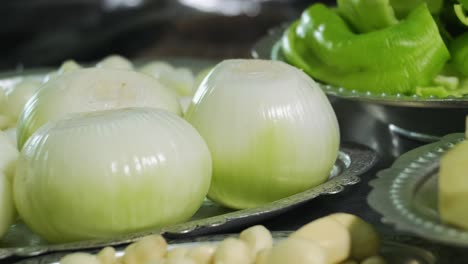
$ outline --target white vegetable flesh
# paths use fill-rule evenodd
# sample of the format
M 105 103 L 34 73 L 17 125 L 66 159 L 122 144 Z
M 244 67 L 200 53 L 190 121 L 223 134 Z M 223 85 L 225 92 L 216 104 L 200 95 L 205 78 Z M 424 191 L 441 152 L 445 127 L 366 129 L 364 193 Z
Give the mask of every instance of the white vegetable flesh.
M 194 93 L 195 77 L 190 69 L 186 68 L 176 68 L 169 64 L 165 62 L 154 62 L 144 65 L 140 70 L 140 71 L 151 76 L 159 81 L 164 85 L 172 89 L 180 96 L 189 96 Z
M 20 215 L 30 228 L 51 242 L 62 242 L 107 237 L 149 229 L 182 222 L 188 220 L 200 207 L 207 193 L 211 178 L 211 158 L 206 144 L 196 130 L 188 123 L 177 115 L 163 110 L 151 108 L 131 108 L 77 114 L 45 124 L 29 139 L 20 154 L 14 186 L 14 197 Z
M 300 70 L 281 62 L 256 60 L 226 60 L 216 66 L 208 75 L 199 87 L 185 116 L 188 121 L 197 128 L 209 146 L 213 159 L 213 179 L 209 194 L 211 199 L 228 207 L 235 208 L 250 208 L 280 199 L 316 186 L 326 181 L 337 157 L 339 145 L 339 129 L 335 114 L 325 94 L 315 82 Z
M 18 122 L 18 145 L 20 149 L 31 135 L 40 127 L 50 121 L 56 120 L 68 114 L 73 113 L 125 108 L 130 107 L 147 107 L 160 108 L 181 115 L 180 106 L 175 95 L 156 80 L 146 75 L 132 71 L 109 69 L 90 68 L 73 71 L 62 75 L 44 84 L 41 88 L 31 99 L 26 106 Z

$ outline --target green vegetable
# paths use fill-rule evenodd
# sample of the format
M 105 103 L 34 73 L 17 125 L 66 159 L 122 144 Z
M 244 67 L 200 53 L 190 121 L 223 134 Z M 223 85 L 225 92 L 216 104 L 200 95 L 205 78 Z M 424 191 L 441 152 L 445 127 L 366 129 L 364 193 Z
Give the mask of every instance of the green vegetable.
M 449 47 L 452 57 L 452 65 L 461 73 L 466 76 L 468 76 L 468 33 L 465 33 L 456 38 L 452 41 L 450 42 Z
M 226 60 L 215 67 L 202 83 L 195 95 L 185 117 L 199 132 L 207 143 L 213 157 L 213 178 L 208 197 L 213 200 L 230 208 L 248 208 L 257 206 L 283 198 L 323 183 L 327 178 L 337 157 L 339 142 L 339 129 L 335 114 L 327 98 L 317 84 L 303 72 L 283 62 L 256 60 Z
M 368 91 L 392 94 L 412 94 L 417 86 L 423 86 L 429 84 L 440 71 L 450 56 L 446 47 L 439 34 L 438 28 L 426 6 L 422 5 L 415 9 L 404 21 L 384 29 L 364 34 L 356 34 L 351 31 L 343 19 L 337 14 L 322 4 L 314 4 L 303 13 L 299 22 L 293 23 L 285 33 L 282 39 L 282 50 L 288 62 L 302 69 L 314 78 L 330 84 L 361 91 Z
M 369 32 L 387 27 L 399 23 L 395 16 L 393 9 L 389 3 L 389 0 L 337 0 L 339 14 L 343 16 L 353 27 L 358 32 Z
M 455 5 L 454 6 L 454 10 L 455 14 L 461 23 L 465 25 L 468 25 L 468 18 L 466 14 L 465 15 L 465 10 L 463 6 L 461 4 L 457 4 Z
M 18 160 L 17 172 L 14 178 L 14 199 L 19 213 L 23 221 L 34 231 L 50 242 L 61 242 L 114 237 L 118 235 L 142 231 L 188 220 L 200 207 L 208 191 L 211 179 L 212 164 L 209 150 L 200 135 L 193 127 L 180 117 L 167 111 L 153 108 L 131 108 L 74 114 L 62 119 L 49 122 L 32 135 L 25 145 Z
M 172 91 L 160 84 L 157 80 L 144 74 L 128 70 L 101 68 L 89 68 L 76 70 L 60 75 L 44 84 L 27 103 L 18 121 L 18 148 L 22 148 L 28 138 L 39 128 L 47 122 L 61 118 L 70 113 L 84 112 L 131 107 L 152 107 L 165 109 L 181 116 L 181 109 L 176 96 Z
M 404 18 L 416 8 L 421 5 L 421 4 L 426 3 L 430 12 L 433 14 L 438 14 L 440 13 L 442 9 L 444 4 L 444 0 L 390 0 L 390 3 L 398 17 L 403 18 Z

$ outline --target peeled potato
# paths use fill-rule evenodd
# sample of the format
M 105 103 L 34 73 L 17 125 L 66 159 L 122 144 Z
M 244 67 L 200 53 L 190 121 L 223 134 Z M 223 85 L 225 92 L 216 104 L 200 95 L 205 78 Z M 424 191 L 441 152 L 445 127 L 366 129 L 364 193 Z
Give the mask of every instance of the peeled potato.
M 371 257 L 366 259 L 361 262 L 361 264 L 386 264 L 386 261 L 380 256 L 373 256 Z
M 253 254 L 255 255 L 261 250 L 267 248 L 271 248 L 273 244 L 273 239 L 271 234 L 270 231 L 263 226 L 261 225 L 258 225 L 251 227 L 241 232 L 239 238 L 247 243 Z
M 97 258 L 100 262 L 100 264 L 115 264 L 117 261 L 115 249 L 112 247 L 106 247 L 100 251 L 97 255 Z
M 201 245 L 190 249 L 187 254 L 187 257 L 192 259 L 198 264 L 210 264 L 212 261 L 214 253 L 216 249 L 214 246 L 205 245 Z
M 255 261 L 255 264 L 270 264 L 266 261 L 268 261 L 268 258 L 271 253 L 272 249 L 270 248 L 267 248 L 260 250 L 257 254 Z
M 439 211 L 441 219 L 445 222 L 462 228 L 468 229 L 468 179 L 467 175 L 468 167 L 468 141 L 465 141 L 458 144 L 441 158 L 440 163 L 438 186 Z
M 263 263 L 274 264 L 284 264 L 288 263 L 301 264 L 323 264 L 336 263 L 328 259 L 326 250 L 318 244 L 302 238 L 295 237 L 284 240 L 275 245 L 272 250 L 270 254 L 268 254 L 267 261 Z
M 168 259 L 164 262 L 162 263 L 167 264 L 198 264 L 193 260 L 189 258 L 183 257 L 181 258 L 176 258 Z M 161 263 L 156 263 L 159 264 Z M 151 262 L 150 264 L 152 264 Z
M 185 258 L 189 250 L 187 247 L 178 247 L 173 249 L 172 249 L 167 252 L 167 259 Z
M 254 257 L 251 252 L 246 243 L 241 240 L 233 238 L 228 238 L 220 243 L 214 254 L 213 260 L 213 264 L 250 264 L 254 262 Z
M 357 260 L 361 260 L 378 254 L 380 245 L 379 237 L 373 226 L 366 222 L 360 218 L 354 215 L 345 213 L 339 213 L 328 216 L 331 217 L 346 228 L 347 228 L 351 236 L 351 257 Z
M 62 264 L 100 264 L 100 262 L 97 257 L 91 254 L 85 253 L 73 253 L 65 256 L 61 259 L 59 263 Z
M 125 249 L 125 253 L 123 257 L 123 264 L 134 264 L 149 263 L 152 261 L 157 261 L 164 258 L 167 250 L 167 244 L 165 240 L 162 236 L 158 235 L 152 235 L 143 238 L 137 242 L 130 245 Z
M 342 264 L 359 264 L 357 261 L 353 260 L 347 260 L 341 263 Z
M 325 217 L 316 220 L 304 226 L 289 236 L 292 238 L 302 238 L 316 243 L 325 249 L 327 253 L 329 261 L 332 263 L 338 263 L 344 261 L 350 256 L 351 244 L 351 237 L 349 231 L 344 226 L 334 219 L 329 217 Z

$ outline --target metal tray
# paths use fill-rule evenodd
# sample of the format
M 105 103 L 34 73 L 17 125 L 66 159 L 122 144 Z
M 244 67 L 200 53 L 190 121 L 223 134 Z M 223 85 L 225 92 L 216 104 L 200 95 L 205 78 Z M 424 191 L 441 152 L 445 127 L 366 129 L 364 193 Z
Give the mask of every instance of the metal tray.
M 464 131 L 465 118 L 468 114 L 468 98 L 423 98 L 418 96 L 392 95 L 367 92 L 361 92 L 342 88 L 324 84 L 320 84 L 332 102 L 337 102 L 345 100 L 353 102 L 360 107 L 364 107 L 369 114 L 374 118 L 389 125 L 392 131 L 405 137 L 423 142 L 433 142 L 438 140 L 444 135 Z M 256 42 L 251 51 L 252 58 L 267 59 L 284 60 L 279 47 L 279 41 L 287 25 L 282 25 L 268 31 L 267 35 Z M 338 115 L 346 115 L 345 112 L 341 113 L 337 112 Z M 345 111 L 352 111 L 352 109 L 348 109 Z
M 403 155 L 395 161 L 391 168 L 382 171 L 378 173 L 378 178 L 369 183 L 373 188 L 368 197 L 368 202 L 371 207 L 378 212 L 383 215 L 382 222 L 393 225 L 399 230 L 416 235 L 429 240 L 457 246 L 468 246 L 468 231 L 442 223 L 439 217 L 437 205 L 437 187 L 439 160 L 442 155 L 464 139 L 464 134 L 452 134 L 444 137 L 439 141 L 413 150 Z
M 20 222 L 12 226 L 0 243 L 0 260 L 12 256 L 26 257 L 57 251 L 73 250 L 95 248 L 110 245 L 117 245 L 132 242 L 143 236 L 151 234 L 163 234 L 169 238 L 185 237 L 203 235 L 218 232 L 225 232 L 231 229 L 244 227 L 270 218 L 292 209 L 321 195 L 340 193 L 346 186 L 355 184 L 360 181 L 359 176 L 371 168 L 377 162 L 377 155 L 375 151 L 367 147 L 351 143 L 345 143 L 341 145 L 339 155 L 328 181 L 316 187 L 295 195 L 255 208 L 235 211 L 219 206 L 207 199 L 200 209 L 189 222 L 183 223 L 145 232 L 137 233 L 105 240 L 96 240 L 62 244 L 48 244 L 28 229 L 25 225 Z M 201 67 L 200 62 L 191 60 L 180 60 L 179 62 L 188 67 L 196 67 L 200 69 L 206 66 Z M 8 80 L 13 80 L 20 77 L 9 74 Z M 8 83 L 5 75 L 0 79 L 0 83 Z M 39 78 L 38 72 L 32 74 Z
M 388 241 L 382 241 L 381 249 L 380 253 L 388 263 L 407 263 L 430 264 L 436 264 L 436 257 L 428 251 L 421 248 Z M 190 247 L 202 244 L 208 244 L 217 243 L 229 237 L 234 237 L 237 235 L 216 235 L 214 236 L 208 236 L 195 239 L 188 239 L 167 241 L 170 243 L 169 248 L 186 247 Z M 17 262 L 14 264 L 59 264 L 59 259 L 68 253 L 57 253 L 39 257 L 33 258 Z M 288 237 L 291 232 L 272 232 L 275 241 L 279 241 Z M 116 256 L 122 256 L 124 253 L 124 247 L 119 247 L 116 251 Z M 90 251 L 90 253 L 95 253 L 98 251 Z

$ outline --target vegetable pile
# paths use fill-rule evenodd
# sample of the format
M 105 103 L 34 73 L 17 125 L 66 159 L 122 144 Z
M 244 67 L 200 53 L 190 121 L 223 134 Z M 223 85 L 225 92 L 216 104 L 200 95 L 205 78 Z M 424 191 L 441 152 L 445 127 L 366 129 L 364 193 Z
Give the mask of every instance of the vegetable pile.
M 125 58 L 118 56 L 109 56 L 92 67 L 84 67 L 73 61 L 67 61 L 57 70 L 40 79 L 26 78 L 1 90 L 0 121 L 4 132 L 0 132 L 0 236 L 4 235 L 16 219 L 16 214 L 33 231 L 49 242 L 58 243 L 103 238 L 110 238 L 188 221 L 201 206 L 206 197 L 225 206 L 237 209 L 254 207 L 283 198 L 316 186 L 327 180 L 338 154 L 339 130 L 335 114 L 324 93 L 311 78 L 298 69 L 283 62 L 255 60 L 227 60 L 196 76 L 188 69 L 176 68 L 164 62 L 152 62 L 138 68 Z
M 468 20 L 464 15 L 464 9 L 468 7 L 464 1 L 457 2 L 453 0 L 412 0 L 408 1 L 388 0 L 337 0 L 337 8 L 331 8 L 319 3 L 313 4 L 303 12 L 300 18 L 292 23 L 283 34 L 279 48 L 286 61 L 302 69 L 308 74 L 321 82 L 355 91 L 390 94 L 415 95 L 426 97 L 461 97 L 468 94 L 468 29 L 466 25 Z
M 321 218 L 309 223 L 290 235 L 288 238 L 275 242 L 269 230 L 260 225 L 251 227 L 241 232 L 238 237 L 229 237 L 217 244 L 213 243 L 200 243 L 199 245 L 189 246 L 168 245 L 163 237 L 156 235 L 145 237 L 127 247 L 123 254 L 117 253 L 115 249 L 108 246 L 95 255 L 80 252 L 67 255 L 60 260 L 60 264 L 145 264 L 149 263 L 168 264 L 281 264 L 289 263 L 300 264 L 333 264 L 337 263 L 346 264 L 383 264 L 387 262 L 379 255 L 380 245 L 379 236 L 372 226 L 357 216 L 344 213 L 338 213 Z

